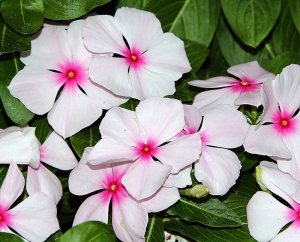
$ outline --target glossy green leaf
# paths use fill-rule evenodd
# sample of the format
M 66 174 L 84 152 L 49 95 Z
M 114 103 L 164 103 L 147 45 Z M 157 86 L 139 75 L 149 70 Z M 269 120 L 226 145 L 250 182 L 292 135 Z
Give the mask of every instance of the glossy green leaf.
M 144 9 L 147 4 L 150 0 L 118 0 L 116 5 L 116 9 L 119 8 L 123 7 L 124 6 L 134 8 L 140 9 Z
M 240 161 L 242 166 L 241 171 L 245 171 L 250 169 L 257 163 L 259 155 L 253 154 L 251 154 L 245 151 L 242 151 L 237 154 L 237 155 Z
M 165 240 L 164 231 L 164 227 L 162 219 L 158 217 L 154 216 L 153 216 L 149 218 L 149 219 L 145 236 L 146 238 L 145 242 L 164 242 Z
M 55 242 L 63 235 L 61 231 L 60 230 L 56 232 L 49 237 L 47 238 L 45 242 Z
M 44 0 L 44 12 L 45 18 L 48 18 L 54 20 L 68 20 L 77 18 L 89 12 L 94 8 L 105 4 L 109 2 L 110 0 L 72 0 L 73 1 L 67 0 Z
M 39 30 L 43 23 L 44 17 L 44 13 L 43 0 L 11 0 L 5 2 L 1 4 L 1 9 L 2 15 L 6 22 L 19 32 L 26 33 L 33 33 Z
M 16 235 L 11 233 L 1 232 L 0 235 L 0 241 L 3 242 L 23 242 L 23 241 L 20 237 Z
M 51 126 L 49 124 L 46 116 L 39 116 L 34 122 L 31 126 L 36 127 L 35 134 L 38 139 L 39 140 L 42 145 L 50 134 L 51 134 L 52 130 Z
M 298 0 L 288 0 L 289 9 L 291 13 L 294 23 L 299 33 L 300 33 L 300 3 Z
M 198 222 L 205 225 L 213 227 L 236 227 L 242 225 L 241 221 L 237 215 L 229 208 L 227 207 L 221 202 L 217 199 L 210 199 L 206 202 L 200 203 L 202 202 L 196 203 L 190 200 L 182 198 L 173 207 L 177 214 L 185 220 L 191 222 Z
M 74 149 L 79 157 L 81 157 L 86 147 L 93 147 L 100 139 L 100 137 L 99 126 L 94 126 L 87 128 L 70 137 L 71 144 Z
M 285 52 L 277 56 L 271 61 L 270 61 L 266 67 L 267 70 L 275 74 L 277 74 L 281 73 L 283 68 L 291 64 L 300 64 L 300 54 L 291 52 Z
M 271 60 L 271 55 L 269 52 L 268 42 L 264 44 L 266 45 L 262 45 L 255 49 L 251 47 L 247 46 L 241 42 L 229 28 L 223 18 L 220 18 L 219 26 L 216 33 L 220 49 L 227 62 L 231 66 L 256 60 L 263 66 Z
M 29 35 L 25 35 L 16 31 L 12 28 L 5 22 L 1 16 L 0 17 L 0 45 L 0 54 L 5 53 L 16 51 L 19 51 L 24 50 L 22 51 L 30 50 L 31 43 Z
M 186 40 L 184 40 L 186 53 L 191 66 L 193 71 L 196 73 L 204 62 L 207 57 L 208 57 L 209 53 L 209 49 L 205 46 L 194 41 Z
M 265 38 L 274 26 L 276 21 L 279 16 L 281 8 L 281 0 L 221 0 L 222 8 L 227 19 L 231 27 L 238 37 L 246 44 L 250 46 L 255 47 L 259 45 Z
M 0 103 L 0 129 L 4 129 L 12 125 L 10 120 L 7 115 L 4 109 Z
M 12 96 L 9 91 L 7 87 L 10 83 L 12 79 L 20 69 L 22 69 L 24 65 L 15 54 L 6 54 L 0 56 L 0 94 L 3 105 L 6 112 L 9 118 L 14 122 L 18 124 L 23 125 L 33 118 L 34 114 L 27 109 L 20 101 Z
M 9 166 L 8 164 L 4 164 L 0 165 L 0 188 L 6 175 L 8 170 Z
M 116 239 L 112 227 L 103 223 L 94 221 L 90 221 L 78 225 L 70 229 L 62 236 L 58 239 L 58 242 L 111 242 L 115 242 Z
M 130 99 L 125 103 L 120 105 L 120 107 L 133 111 L 135 111 L 135 109 L 139 103 L 141 101 L 134 99 Z
M 239 178 L 235 186 L 232 188 L 234 192 L 235 193 L 242 196 L 249 198 L 250 198 L 260 189 L 253 174 L 244 174 L 242 173 Z

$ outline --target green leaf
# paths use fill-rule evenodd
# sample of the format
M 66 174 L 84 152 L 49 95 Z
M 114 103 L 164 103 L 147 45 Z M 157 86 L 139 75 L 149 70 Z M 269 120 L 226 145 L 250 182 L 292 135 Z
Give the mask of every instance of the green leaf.
M 14 122 L 18 124 L 23 125 L 33 118 L 34 114 L 27 109 L 20 101 L 12 96 L 9 91 L 7 87 L 10 83 L 12 79 L 20 69 L 22 69 L 24 65 L 14 54 L 6 54 L 0 56 L 0 94 L 3 105 L 6 112 L 9 118 Z
M 39 116 L 34 122 L 32 125 L 34 127 L 36 127 L 35 134 L 38 139 L 39 140 L 42 145 L 50 134 L 51 134 L 52 130 L 52 129 L 48 122 L 47 117 Z
M 70 229 L 62 236 L 58 239 L 58 242 L 111 242 L 115 242 L 116 239 L 112 227 L 103 223 L 94 221 L 90 221 L 78 225 Z
M 49 237 L 47 238 L 45 242 L 55 242 L 63 235 L 61 231 L 62 230 L 60 230 L 56 232 Z
M 10 120 L 6 114 L 6 113 L 2 105 L 1 104 L 0 102 L 0 129 L 4 129 L 12 125 Z
M 174 205 L 174 209 L 178 215 L 187 221 L 192 222 L 198 222 L 208 226 L 215 227 L 236 227 L 242 225 L 241 221 L 237 215 L 229 208 L 227 207 L 221 202 L 217 199 L 210 199 L 204 203 L 196 203 L 190 200 L 182 198 Z
M 48 18 L 54 20 L 68 20 L 77 18 L 89 12 L 94 8 L 105 4 L 109 2 L 110 0 L 72 0 L 73 1 L 67 0 L 44 0 L 44 12 L 45 18 Z
M 259 186 L 258 186 L 255 178 L 254 175 L 250 174 L 241 174 L 235 186 L 232 188 L 236 194 L 241 195 L 245 197 L 250 198 L 259 190 L 260 190 Z
M 120 8 L 124 6 L 134 8 L 140 9 L 144 9 L 144 8 L 147 4 L 150 1 L 148 0 L 119 0 L 118 2 L 117 0 L 116 8 Z
M 70 137 L 71 144 L 74 149 L 79 157 L 81 157 L 86 147 L 93 147 L 100 139 L 100 137 L 99 126 L 94 126 L 87 128 Z
M 281 73 L 283 68 L 291 64 L 300 64 L 300 54 L 291 52 L 285 52 L 277 56 L 271 61 L 270 61 L 266 67 L 267 70 L 275 74 L 277 74 Z
M 289 9 L 291 13 L 294 23 L 299 33 L 300 33 L 300 14 L 299 16 L 300 10 L 300 2 L 297 0 L 288 0 Z
M 1 9 L 2 15 L 6 22 L 19 32 L 26 33 L 33 33 L 39 30 L 43 23 L 44 17 L 44 13 L 43 0 L 34 0 L 36 1 L 28 0 L 11 0 L 5 2 L 1 4 Z
M 165 240 L 164 231 L 164 227 L 162 219 L 158 217 L 154 216 L 152 217 L 150 217 L 148 223 L 145 238 L 146 236 L 146 242 L 164 242 Z
M 16 235 L 11 233 L 1 232 L 0 235 L 0 241 L 3 242 L 23 242 L 23 241 L 20 237 Z
M 287 51 L 295 52 L 299 53 L 300 49 L 300 36 L 296 28 L 290 13 L 287 1 L 283 1 L 282 4 L 282 9 L 281 14 L 279 20 L 276 25 L 273 32 L 273 40 L 274 48 L 276 52 L 276 54 L 280 54 Z
M 257 163 L 259 156 L 260 155 L 252 154 L 251 154 L 247 152 L 242 148 L 243 149 L 239 149 L 234 153 L 236 153 L 240 161 L 242 166 L 241 170 L 242 172 L 250 169 Z
M 227 62 L 231 66 L 256 60 L 262 65 L 269 62 L 271 60 L 271 56 L 268 51 L 268 48 L 266 48 L 267 43 L 264 45 L 262 45 L 255 49 L 245 45 L 234 35 L 226 23 L 223 18 L 221 18 L 219 24 L 218 28 L 216 33 L 220 49 Z
M 129 109 L 127 110 L 135 111 L 135 109 L 139 103 L 141 101 L 134 99 L 129 99 L 127 102 L 119 106 L 122 108 Z
M 209 53 L 209 49 L 205 46 L 194 41 L 186 40 L 184 40 L 186 53 L 189 60 L 190 64 L 192 68 L 192 71 L 196 73 L 204 62 L 207 57 L 208 57 Z
M 257 47 L 268 34 L 274 26 L 276 21 L 279 16 L 281 8 L 281 0 L 221 0 L 222 8 L 227 19 L 231 27 L 238 37 L 246 44 L 253 47 Z
M 0 188 L 6 175 L 9 167 L 9 165 L 3 164 L 4 165 L 0 165 Z
M 30 50 L 31 43 L 30 39 L 28 35 L 25 35 L 16 31 L 12 28 L 5 22 L 4 21 L 2 17 L 0 16 L 0 44 L 0 54 L 5 53 L 16 51 L 23 51 Z

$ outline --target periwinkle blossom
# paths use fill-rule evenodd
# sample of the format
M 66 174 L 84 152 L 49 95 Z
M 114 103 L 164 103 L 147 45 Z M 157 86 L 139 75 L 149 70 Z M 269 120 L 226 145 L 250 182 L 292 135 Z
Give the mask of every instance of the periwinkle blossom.
M 163 33 L 160 22 L 153 13 L 131 8 L 124 7 L 117 10 L 114 17 L 106 15 L 92 16 L 87 18 L 83 26 L 83 33 L 84 43 L 89 50 L 96 53 L 114 53 L 112 57 L 107 57 L 95 56 L 90 64 L 89 74 L 92 80 L 110 90 L 116 94 L 123 96 L 129 96 L 141 100 L 155 96 L 161 97 L 175 93 L 175 83 L 183 74 L 191 70 L 184 48 L 184 43 L 172 33 Z
M 256 126 L 251 126 L 247 135 L 244 145 L 246 151 L 250 153 L 266 155 L 270 156 L 277 161 L 279 169 L 290 174 L 295 179 L 300 181 L 300 150 L 298 146 L 300 142 L 300 117 L 298 111 L 300 104 L 300 66 L 295 64 L 287 66 L 283 69 L 282 73 L 276 76 L 275 80 L 264 82 L 262 89 L 262 104 L 264 108 L 260 125 Z
M 190 105 L 184 105 L 185 117 L 185 124 L 184 128 L 175 138 L 192 134 L 197 134 L 201 137 L 202 145 L 197 149 L 202 150 L 198 161 L 196 162 L 194 167 L 196 179 L 204 185 L 209 187 L 209 193 L 213 195 L 224 195 L 235 183 L 239 176 L 241 165 L 239 160 L 236 154 L 228 149 L 238 147 L 242 145 L 246 136 L 249 127 L 243 114 L 234 107 L 227 105 L 219 105 L 207 111 L 202 118 L 201 112 L 195 107 Z
M 300 198 L 299 193 L 300 185 L 299 181 L 293 179 L 290 175 L 279 170 L 276 164 L 272 162 L 262 161 L 259 167 L 262 171 L 261 180 L 267 189 L 281 198 L 290 205 L 289 207 L 283 204 L 267 192 L 257 191 L 250 200 L 247 206 L 247 217 L 249 230 L 254 239 L 260 242 L 265 242 L 269 241 L 274 242 L 279 242 L 284 241 L 295 242 L 299 241 L 300 233 Z M 284 231 L 280 232 L 282 228 L 290 222 L 292 222 Z
M 219 88 L 212 90 L 204 91 L 197 95 L 194 100 L 193 105 L 197 107 L 203 114 L 211 108 L 219 104 L 226 104 L 234 106 L 239 106 L 243 104 L 247 104 L 255 106 L 261 105 L 261 99 L 260 94 L 261 84 L 265 81 L 274 79 L 275 75 L 272 73 L 268 72 L 258 65 L 257 61 L 252 61 L 254 62 L 250 62 L 230 67 L 227 72 L 237 77 L 237 78 L 222 76 L 218 77 L 214 77 L 207 80 L 200 80 L 190 81 L 189 84 L 193 86 L 204 88 Z
M 182 137 L 174 141 L 169 141 L 184 128 L 184 112 L 183 107 L 180 101 L 172 99 L 154 97 L 140 102 L 135 112 L 121 108 L 115 107 L 109 110 L 100 125 L 100 131 L 102 138 L 92 150 L 88 157 L 88 162 L 94 165 L 104 163 L 111 163 L 129 161 L 134 161 L 130 166 L 123 178 L 122 182 L 129 194 L 138 200 L 144 199 L 153 195 L 162 186 L 169 174 L 175 174 L 185 167 L 193 163 L 199 156 L 201 149 L 201 143 L 199 135 L 191 135 Z
M 90 80 L 88 74 L 89 65 L 93 55 L 84 47 L 82 37 L 82 28 L 83 20 L 79 20 L 71 23 L 67 30 L 58 26 L 51 26 L 42 28 L 39 32 L 33 35 L 31 43 L 32 47 L 30 52 L 21 52 L 21 60 L 26 66 L 20 71 L 16 75 L 8 87 L 12 95 L 17 98 L 31 111 L 39 115 L 42 115 L 48 112 L 48 122 L 56 132 L 66 138 L 76 133 L 85 127 L 89 126 L 100 117 L 103 108 L 108 109 L 113 106 L 118 105 L 126 101 L 126 99 L 118 97 Z M 59 97 L 55 100 L 59 92 Z
M 144 237 L 148 220 L 147 212 L 157 212 L 165 209 L 176 202 L 180 197 L 176 188 L 162 188 L 152 197 L 139 203 L 128 194 L 121 182 L 129 167 L 131 162 L 126 162 L 111 164 L 90 165 L 87 161 L 87 157 L 91 149 L 86 148 L 81 160 L 76 168 L 72 169 L 69 179 L 69 188 L 72 193 L 78 195 L 84 195 L 95 191 L 102 190 L 98 193 L 88 198 L 82 203 L 75 216 L 73 225 L 90 220 L 97 220 L 108 224 L 108 213 L 110 201 L 112 201 L 112 224 L 115 232 L 118 238 L 123 241 L 145 241 Z
M 45 241 L 48 237 L 59 229 L 59 225 L 56 216 L 56 206 L 52 199 L 43 193 L 38 192 L 31 195 L 14 207 L 10 209 L 12 205 L 22 193 L 25 183 L 23 175 L 14 162 L 11 162 L 8 171 L 0 189 L 0 232 L 6 232 L 13 233 L 9 228 L 11 228 L 27 240 L 35 242 L 40 242 Z

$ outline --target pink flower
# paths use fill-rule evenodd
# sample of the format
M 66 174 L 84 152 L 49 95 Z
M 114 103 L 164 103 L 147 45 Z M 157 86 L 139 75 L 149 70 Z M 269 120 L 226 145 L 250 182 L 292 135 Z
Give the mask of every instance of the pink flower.
M 153 195 L 163 184 L 170 173 L 176 174 L 183 168 L 194 162 L 199 156 L 201 149 L 201 144 L 199 135 L 193 135 L 182 137 L 172 142 L 168 141 L 183 129 L 184 123 L 184 112 L 182 104 L 177 100 L 154 97 L 143 101 L 138 105 L 135 112 L 117 107 L 113 108 L 107 112 L 100 125 L 100 131 L 102 138 L 96 145 L 91 152 L 88 158 L 88 162 L 94 165 L 104 163 L 109 163 L 134 161 L 124 176 L 122 182 L 129 194 L 138 200 L 144 199 Z
M 262 104 L 264 107 L 261 124 L 258 126 L 251 126 L 250 128 L 244 144 L 245 150 L 250 153 L 266 155 L 270 156 L 278 162 L 279 169 L 290 174 L 295 179 L 300 181 L 300 151 L 298 145 L 300 141 L 300 118 L 299 113 L 297 113 L 300 106 L 300 65 L 291 65 L 284 68 L 281 74 L 276 76 L 275 81 L 267 81 L 263 84 L 262 91 Z
M 85 49 L 81 34 L 83 21 L 79 20 L 71 23 L 68 30 L 58 26 L 46 27 L 32 37 L 32 47 L 31 52 L 23 52 L 20 60 L 26 64 L 24 69 L 17 73 L 8 88 L 13 96 L 21 100 L 28 109 L 33 112 L 40 115 L 44 114 L 48 112 L 48 121 L 55 131 L 64 137 L 68 137 L 76 133 L 83 128 L 88 126 L 100 117 L 103 108 L 107 109 L 115 105 L 123 103 L 126 99 L 118 97 L 97 84 L 90 81 L 88 74 L 88 68 L 93 55 Z M 62 86 L 62 90 L 56 102 L 55 101 L 58 93 Z
M 294 180 L 289 174 L 281 172 L 274 163 L 263 161 L 260 165 L 262 172 L 262 181 L 269 190 L 283 199 L 291 206 L 289 208 L 278 201 L 273 196 L 268 193 L 259 191 L 252 197 L 247 206 L 247 217 L 250 234 L 258 241 L 273 241 L 271 242 L 280 241 L 299 241 L 300 231 L 300 203 L 299 188 L 300 186 L 299 181 Z M 292 221 L 291 225 L 282 232 L 280 231 L 284 226 Z
M 30 196 L 13 208 L 9 210 L 10 207 L 22 193 L 25 181 L 23 176 L 18 167 L 13 161 L 9 167 L 7 174 L 0 189 L 0 232 L 13 232 L 7 227 L 11 227 L 15 231 L 28 240 L 33 241 L 44 241 L 53 233 L 60 229 L 56 215 L 56 207 L 54 201 L 42 193 L 35 193 Z
M 92 80 L 110 90 L 118 95 L 129 96 L 141 100 L 155 96 L 161 97 L 175 93 L 175 81 L 181 77 L 182 73 L 189 72 L 191 68 L 185 53 L 183 42 L 171 33 L 163 33 L 160 22 L 153 13 L 126 7 L 117 10 L 115 17 L 105 15 L 88 17 L 84 23 L 83 30 L 84 43 L 89 50 L 96 53 L 114 53 L 114 57 L 102 57 L 98 56 L 94 57 L 91 63 L 89 73 Z
M 219 104 L 228 104 L 234 106 L 238 106 L 244 104 L 249 104 L 255 106 L 259 106 L 261 103 L 260 93 L 261 83 L 267 80 L 271 80 L 276 76 L 260 67 L 256 60 L 248 63 L 240 64 L 229 68 L 227 72 L 239 78 L 239 79 L 224 76 L 211 78 L 205 81 L 199 80 L 194 81 L 190 81 L 189 84 L 195 86 L 203 88 L 221 88 L 219 89 L 202 92 L 196 96 L 193 105 L 197 107 L 204 115 L 207 110 Z
M 235 153 L 226 149 L 235 148 L 242 145 L 246 135 L 249 126 L 247 123 L 245 118 L 242 113 L 238 111 L 233 107 L 226 105 L 219 105 L 207 111 L 202 119 L 200 111 L 195 106 L 184 105 L 185 117 L 185 123 L 184 130 L 180 132 L 178 136 L 188 136 L 191 134 L 197 134 L 200 136 L 202 143 L 202 148 L 200 145 L 197 149 L 202 150 L 199 160 L 195 164 L 195 176 L 198 181 L 201 182 L 210 189 L 209 193 L 213 195 L 224 195 L 235 183 L 239 175 L 241 165 L 239 160 Z

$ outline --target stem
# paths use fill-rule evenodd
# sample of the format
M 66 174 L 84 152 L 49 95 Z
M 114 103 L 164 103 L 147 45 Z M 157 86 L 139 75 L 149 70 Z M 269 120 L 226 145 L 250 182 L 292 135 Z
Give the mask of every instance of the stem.
M 257 116 L 257 107 L 253 106 L 252 105 L 251 118 L 252 124 L 256 124 Z
M 265 47 L 272 59 L 276 58 L 275 57 L 275 56 L 270 47 L 269 44 L 265 44 Z

